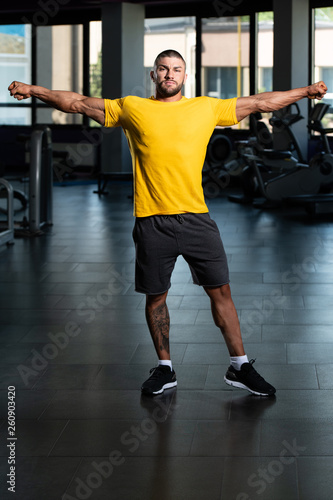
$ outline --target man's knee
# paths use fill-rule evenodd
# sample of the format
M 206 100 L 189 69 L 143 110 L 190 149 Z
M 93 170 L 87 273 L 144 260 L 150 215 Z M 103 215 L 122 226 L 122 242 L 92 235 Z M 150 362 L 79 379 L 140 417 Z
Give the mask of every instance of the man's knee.
M 231 299 L 231 291 L 230 286 L 229 284 L 225 284 L 220 287 L 220 292 L 223 298 L 227 299 Z
M 169 292 L 164 292 L 166 293 L 150 295 L 147 294 L 146 297 L 146 307 L 151 308 L 149 307 L 154 308 L 159 306 L 162 304 L 166 303 L 167 293 Z
M 213 303 L 218 303 L 232 300 L 230 287 L 229 284 L 224 284 L 226 285 L 222 285 L 219 287 L 211 288 L 205 287 L 205 290 L 208 296 L 209 296 Z

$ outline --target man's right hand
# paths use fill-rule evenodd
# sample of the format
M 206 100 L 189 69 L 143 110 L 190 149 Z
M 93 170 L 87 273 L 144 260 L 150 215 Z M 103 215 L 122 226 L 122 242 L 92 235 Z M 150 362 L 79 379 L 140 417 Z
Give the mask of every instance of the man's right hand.
M 10 95 L 19 101 L 25 99 L 32 97 L 36 97 L 43 102 L 52 107 L 66 113 L 78 113 L 83 114 L 93 119 L 97 122 L 104 126 L 105 122 L 105 108 L 104 99 L 87 97 L 77 93 L 69 91 L 55 91 L 36 85 L 28 85 L 24 83 L 16 81 L 13 81 L 8 88 Z
M 10 93 L 10 95 L 17 99 L 17 100 L 21 100 L 26 99 L 31 97 L 31 85 L 28 85 L 17 81 L 13 81 L 9 86 L 8 89 Z

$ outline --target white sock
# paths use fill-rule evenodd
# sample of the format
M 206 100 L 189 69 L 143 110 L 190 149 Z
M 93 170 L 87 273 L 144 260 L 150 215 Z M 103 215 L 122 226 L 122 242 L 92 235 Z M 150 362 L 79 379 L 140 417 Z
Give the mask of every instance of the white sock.
M 242 364 L 248 362 L 248 358 L 247 355 L 244 355 L 240 356 L 230 357 L 230 363 L 232 367 L 236 370 L 240 371 L 241 367 Z
M 158 363 L 159 367 L 160 365 L 165 366 L 169 366 L 171 371 L 172 369 L 172 364 L 171 360 L 159 360 Z

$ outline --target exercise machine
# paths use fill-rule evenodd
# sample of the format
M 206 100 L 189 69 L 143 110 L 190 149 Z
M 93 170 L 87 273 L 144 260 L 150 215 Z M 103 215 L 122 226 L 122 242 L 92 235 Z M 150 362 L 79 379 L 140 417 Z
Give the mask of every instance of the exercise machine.
M 290 126 L 303 118 L 300 113 L 297 103 L 295 111 L 290 105 L 288 111 L 276 116 L 274 124 L 279 128 L 282 122 L 284 127 L 288 127 L 287 142 L 289 149 L 279 150 L 273 150 L 273 137 L 265 122 L 262 119 L 262 114 L 258 112 L 250 115 L 250 127 L 251 133 L 250 137 L 246 140 L 235 142 L 236 148 L 236 152 L 232 151 L 232 144 L 228 136 L 220 133 L 214 133 L 208 145 L 206 157 L 203 172 L 203 186 L 205 197 L 209 198 L 213 198 L 219 195 L 230 183 L 233 177 L 238 177 L 242 174 L 243 169 L 247 167 L 246 154 L 255 154 L 260 156 L 263 165 L 266 170 L 278 173 L 294 168 L 303 160 L 299 146 Z M 297 154 L 296 158 L 290 150 L 295 150 Z
M 14 189 L 13 190 L 13 198 L 14 200 L 18 200 L 20 208 L 20 210 L 24 210 L 27 206 L 28 202 L 28 198 L 24 191 L 23 191 L 16 188 Z M 4 186 L 1 186 L 0 193 L 0 199 L 4 198 L 8 198 L 7 189 L 3 189 Z M 0 162 L 0 177 L 4 179 L 5 173 L 5 164 L 2 162 Z M 7 213 L 7 210 L 0 207 L 0 212 L 3 213 Z
M 207 147 L 207 151 L 202 174 L 202 183 L 204 194 L 206 198 L 215 198 L 229 185 L 231 169 L 226 169 L 225 165 L 231 154 L 232 150 L 232 144 L 229 138 L 225 134 L 215 133 L 211 138 Z
M 238 155 L 234 162 L 238 162 L 243 168 L 247 165 L 244 161 L 244 154 L 254 154 L 260 157 L 263 168 L 268 172 L 270 171 L 278 173 L 288 170 L 301 165 L 307 166 L 297 139 L 294 134 L 292 129 L 292 125 L 303 119 L 298 104 L 294 104 L 275 112 L 268 122 L 274 127 L 275 134 L 273 135 L 264 121 L 261 112 L 254 113 L 250 115 L 250 135 L 248 139 L 244 141 L 236 141 Z M 274 149 L 274 144 L 276 137 L 278 137 L 279 147 Z M 227 163 L 226 168 L 230 168 Z
M 323 128 L 322 119 L 329 110 L 330 106 L 327 104 L 320 102 L 314 107 L 309 119 L 308 128 L 310 132 L 317 132 L 320 134 L 321 144 L 321 151 L 316 154 L 311 158 L 310 165 L 319 167 L 320 177 L 322 187 L 325 192 L 329 192 L 333 186 L 333 182 L 331 178 L 333 170 L 333 155 L 329 143 L 327 135 L 328 134 L 333 132 L 333 128 Z
M 0 177 L 0 189 L 1 195 L 4 191 L 6 193 L 7 201 L 7 220 L 5 223 L 1 223 L 0 236 L 0 244 L 5 244 L 10 245 L 14 243 L 14 210 L 13 206 L 14 202 L 14 191 L 12 185 L 6 180 Z
M 269 120 L 270 125 L 273 127 L 272 143 L 272 147 L 274 151 L 286 150 L 294 156 L 299 164 L 307 164 L 307 159 L 303 154 L 299 143 L 293 131 L 292 125 L 293 125 L 305 118 L 301 114 L 298 103 L 296 102 L 282 109 L 275 111 Z
M 29 166 L 29 174 L 26 180 L 29 184 L 29 190 L 28 195 L 17 190 L 10 189 L 11 194 L 7 196 L 9 200 L 17 198 L 20 201 L 24 210 L 28 209 L 28 217 L 24 216 L 22 221 L 18 222 L 14 222 L 16 236 L 34 236 L 42 234 L 41 228 L 45 225 L 52 225 L 52 202 L 53 180 L 52 141 L 51 131 L 49 127 L 43 125 L 34 127 L 31 134 L 23 134 L 17 137 L 17 140 L 25 143 L 25 151 L 30 155 Z M 6 194 L 4 189 L 0 189 L 0 198 L 3 198 Z M 10 211 L 14 212 L 13 201 L 9 202 L 10 207 Z M 8 191 L 8 186 L 4 184 Z M 1 212 L 5 211 L 0 209 Z
M 42 126 L 34 129 L 31 136 L 30 149 L 30 171 L 29 194 L 29 231 L 33 234 L 40 232 L 42 225 L 52 225 L 52 196 L 53 180 L 52 157 L 52 137 L 50 127 Z
M 321 122 L 322 118 L 329 109 L 329 104 L 318 103 L 313 109 L 310 115 L 309 122 L 309 129 L 319 131 L 322 137 L 324 144 L 324 150 L 313 157 L 309 164 L 301 163 L 297 162 L 297 164 L 288 170 L 278 173 L 268 166 L 265 160 L 265 156 L 252 152 L 241 153 L 247 167 L 243 169 L 241 180 L 243 191 L 243 195 L 239 197 L 233 196 L 229 196 L 230 201 L 246 203 L 253 202 L 255 206 L 266 207 L 271 207 L 279 205 L 282 201 L 294 196 L 314 195 L 318 194 L 321 190 L 330 188 L 333 183 L 333 157 L 330 150 L 327 135 L 332 129 L 324 129 Z M 285 128 L 290 137 L 295 137 L 291 134 L 290 121 L 287 123 L 278 117 L 278 126 Z M 304 161 L 297 141 L 294 141 L 297 154 Z M 263 201 L 256 199 L 261 197 Z

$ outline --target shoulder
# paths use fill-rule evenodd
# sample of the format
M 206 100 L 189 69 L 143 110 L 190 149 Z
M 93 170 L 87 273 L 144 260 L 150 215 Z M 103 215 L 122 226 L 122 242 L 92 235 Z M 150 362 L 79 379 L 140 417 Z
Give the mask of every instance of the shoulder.
M 105 106 L 118 106 L 122 107 L 125 99 L 126 99 L 126 97 L 124 98 L 118 98 L 112 99 L 108 98 L 104 98 Z
M 236 105 L 236 102 L 237 98 L 225 99 L 218 98 L 214 97 L 204 96 L 200 96 L 192 98 L 186 100 L 190 103 L 195 103 L 199 105 L 208 106 L 209 106 L 214 109 L 222 107 L 222 108 L 228 105 L 232 104 Z
M 106 103 L 107 102 L 113 103 L 121 108 L 126 108 L 134 106 L 143 106 L 155 101 L 150 98 L 145 98 L 133 95 L 129 95 L 124 97 L 116 99 L 105 99 Z
M 104 98 L 105 109 L 107 113 L 108 112 L 116 113 L 121 115 L 124 110 L 134 107 L 138 105 L 138 99 L 142 99 L 135 96 L 126 96 L 120 98 L 112 99 Z
M 227 98 L 226 99 L 213 97 L 209 97 L 207 96 L 206 98 L 212 106 L 217 107 L 221 107 L 232 104 L 236 106 L 237 97 Z

